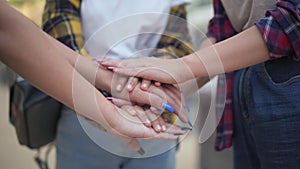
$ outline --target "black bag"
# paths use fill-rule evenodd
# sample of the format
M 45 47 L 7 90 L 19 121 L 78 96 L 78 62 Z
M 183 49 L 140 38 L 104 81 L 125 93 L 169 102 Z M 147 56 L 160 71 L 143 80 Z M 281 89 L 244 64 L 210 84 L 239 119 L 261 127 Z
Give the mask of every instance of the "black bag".
M 60 116 L 61 103 L 34 87 L 30 83 L 25 80 L 16 80 L 12 86 L 10 90 L 10 110 L 9 115 L 11 124 L 15 127 L 19 143 L 28 147 L 32 149 L 37 149 L 55 140 L 57 124 Z

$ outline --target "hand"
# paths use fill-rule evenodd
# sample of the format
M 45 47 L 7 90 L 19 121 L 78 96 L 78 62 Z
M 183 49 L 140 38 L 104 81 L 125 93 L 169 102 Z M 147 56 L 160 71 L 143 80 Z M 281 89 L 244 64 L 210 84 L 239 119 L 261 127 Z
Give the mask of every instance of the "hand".
M 134 77 L 126 78 L 117 74 L 114 74 L 110 71 L 100 65 L 96 80 L 97 87 L 105 90 L 110 92 L 114 98 L 119 98 L 131 102 L 130 104 L 146 105 L 150 105 L 160 110 L 154 112 L 160 115 L 165 109 L 162 105 L 170 101 L 172 106 L 175 107 L 175 112 L 180 118 L 184 122 L 186 122 L 186 113 L 183 108 L 180 110 L 181 106 L 179 101 L 175 102 L 175 99 L 168 96 L 163 90 L 159 89 L 151 88 L 153 90 L 149 91 L 144 91 L 147 90 L 147 87 L 156 85 L 160 87 L 160 83 L 154 83 L 155 85 L 152 85 L 150 81 L 143 79 L 142 82 L 138 79 Z M 129 83 L 131 86 L 131 91 L 132 92 L 128 93 L 128 87 Z M 122 91 L 119 91 L 117 85 L 121 84 Z M 140 84 L 142 83 L 147 85 L 143 88 L 144 85 Z M 127 87 L 126 88 L 124 84 L 127 83 Z M 122 77 L 122 80 L 118 79 Z M 179 105 L 175 105 L 176 102 Z
M 137 105 L 130 105 L 132 104 L 128 101 L 116 98 L 108 98 L 108 100 L 109 100 L 117 106 L 120 107 L 128 112 L 128 116 L 129 115 L 136 117 L 147 127 L 151 127 L 157 132 L 165 132 L 167 128 L 166 128 L 168 121 L 168 119 L 164 119 L 161 114 L 157 114 L 152 111 L 148 108 L 144 107 L 144 108 Z
M 187 65 L 180 59 L 162 59 L 151 57 L 143 57 L 145 58 L 131 59 L 122 60 L 110 59 L 105 59 L 102 61 L 98 61 L 99 64 L 108 68 L 114 72 L 122 75 L 140 77 L 144 79 L 152 80 L 168 84 L 172 84 L 179 83 L 186 81 L 193 78 L 194 76 L 188 65 Z
M 136 106 L 129 105 L 125 105 L 121 107 L 123 108 L 122 109 L 129 113 L 127 114 L 134 117 L 138 117 L 143 124 L 148 127 L 152 127 L 157 133 L 162 132 L 166 132 L 167 128 L 167 123 L 161 116 L 154 113 L 148 108 L 143 108 L 139 106 L 135 105 Z
M 133 82 L 129 80 L 128 83 L 130 86 L 131 90 L 128 94 L 128 86 L 126 91 L 124 87 L 121 92 L 112 92 L 113 97 L 116 98 L 114 103 L 120 102 L 119 98 L 120 99 L 126 100 L 134 103 L 128 103 L 131 104 L 146 105 L 150 105 L 153 112 L 158 115 L 160 115 L 166 110 L 161 106 L 166 102 L 174 107 L 174 111 L 183 122 L 187 122 L 186 114 L 187 114 L 183 105 L 184 102 L 182 102 L 183 98 L 179 90 L 179 89 L 172 85 L 162 85 L 158 86 L 152 85 L 150 81 L 146 80 L 139 82 L 135 80 L 137 78 L 133 78 Z M 118 78 L 116 81 L 119 82 Z M 173 113 L 173 112 L 169 112 L 169 113 Z
M 110 127 L 106 127 L 106 128 L 108 132 L 124 142 L 131 148 L 136 151 L 140 151 L 141 149 L 139 143 L 136 139 L 137 138 L 151 139 L 152 138 L 166 139 L 170 139 L 174 140 L 178 138 L 179 135 L 182 135 L 186 133 L 186 131 L 180 127 L 172 124 L 166 123 L 166 128 L 165 132 L 162 132 L 158 133 L 151 128 L 146 127 L 136 116 L 131 116 L 128 112 L 123 109 L 118 109 L 120 108 L 115 107 L 115 112 L 111 112 L 107 118 L 107 122 L 109 126 Z

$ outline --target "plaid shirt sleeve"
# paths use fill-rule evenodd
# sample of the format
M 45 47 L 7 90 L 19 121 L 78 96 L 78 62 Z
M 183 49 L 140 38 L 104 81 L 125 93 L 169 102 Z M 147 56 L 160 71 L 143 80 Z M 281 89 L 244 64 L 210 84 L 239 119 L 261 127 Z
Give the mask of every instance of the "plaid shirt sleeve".
M 207 37 L 211 37 L 215 38 L 217 42 L 219 42 L 233 36 L 237 33 L 234 29 L 226 13 L 221 1 L 219 0 L 213 0 L 214 15 L 212 19 L 209 21 L 208 28 Z
M 89 57 L 86 51 L 83 47 L 84 45 L 84 41 L 83 37 L 80 16 L 80 10 L 81 0 L 47 0 L 45 6 L 43 17 L 43 30 L 56 39 L 75 51 L 89 58 Z
M 156 48 L 158 48 L 151 53 L 152 56 L 157 57 L 168 59 L 176 58 L 184 56 L 192 53 L 193 52 L 193 48 L 191 43 L 191 39 L 189 35 L 186 19 L 186 17 L 187 13 L 185 8 L 186 4 L 180 4 L 182 5 L 178 5 L 171 8 L 170 15 L 166 28 Z
M 226 73 L 226 76 L 219 76 L 218 80 L 217 95 L 218 95 L 216 103 L 216 113 L 218 124 L 216 131 L 215 149 L 219 151 L 232 146 L 233 126 L 232 98 L 233 82 L 233 72 L 229 73 Z M 215 38 L 217 42 L 224 40 L 233 36 L 237 33 L 234 29 L 230 21 L 220 0 L 213 0 L 214 14 L 213 18 L 209 21 L 208 28 L 207 37 L 211 37 Z M 226 85 L 226 98 L 224 110 L 219 108 L 223 108 L 224 104 L 221 96 L 224 92 L 223 86 Z
M 276 8 L 272 10 L 268 10 L 266 13 L 266 17 L 259 20 L 256 24 L 259 29 L 260 30 L 265 41 L 270 54 L 270 58 L 273 59 L 279 58 L 285 56 L 291 57 L 296 60 L 299 60 L 300 56 L 300 15 L 299 17 L 300 11 L 300 0 L 282 0 L 276 3 Z

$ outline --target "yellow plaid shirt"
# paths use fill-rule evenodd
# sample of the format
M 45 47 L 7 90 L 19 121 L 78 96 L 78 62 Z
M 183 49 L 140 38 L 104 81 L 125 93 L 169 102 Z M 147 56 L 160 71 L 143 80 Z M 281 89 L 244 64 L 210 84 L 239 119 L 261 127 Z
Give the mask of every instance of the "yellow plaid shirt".
M 45 8 L 43 15 L 43 30 L 61 42 L 75 51 L 86 57 L 90 58 L 87 52 L 84 48 L 84 39 L 82 31 L 80 12 L 81 0 L 46 0 Z M 181 22 L 186 19 L 186 15 L 185 4 L 174 6 L 170 11 L 170 16 L 168 21 L 167 26 L 159 42 L 156 49 L 152 52 L 152 56 L 169 59 L 181 57 L 189 54 L 193 52 L 186 22 Z M 163 116 L 173 123 L 177 116 L 171 116 L 164 114 Z

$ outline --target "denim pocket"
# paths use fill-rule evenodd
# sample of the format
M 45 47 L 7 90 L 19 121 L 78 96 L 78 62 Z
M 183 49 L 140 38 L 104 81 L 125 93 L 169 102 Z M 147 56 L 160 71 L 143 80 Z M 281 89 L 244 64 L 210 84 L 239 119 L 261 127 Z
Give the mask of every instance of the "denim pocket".
M 251 72 L 251 75 L 249 75 L 250 82 L 250 93 L 251 103 L 249 107 L 250 111 L 255 122 L 260 123 L 279 120 L 292 117 L 299 116 L 300 112 L 300 106 L 299 102 L 300 98 L 300 63 L 286 58 L 281 58 L 283 59 L 274 60 L 253 66 L 250 68 Z
M 264 68 L 265 66 L 265 71 L 270 80 L 275 84 L 280 85 L 288 85 L 296 81 L 299 81 L 300 79 L 300 61 L 295 61 L 291 59 L 285 57 L 283 58 L 282 58 L 266 62 L 265 63 Z

